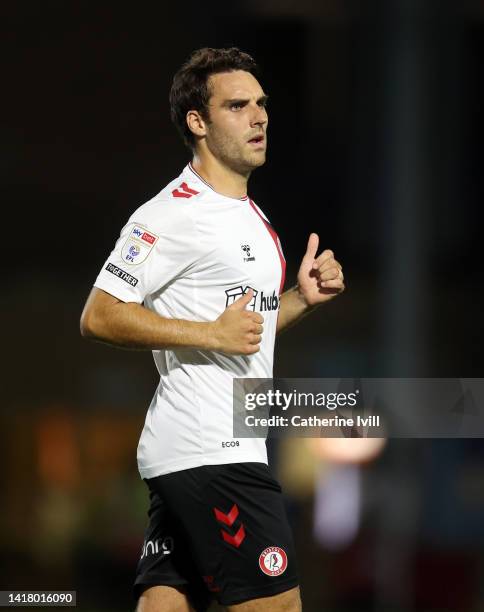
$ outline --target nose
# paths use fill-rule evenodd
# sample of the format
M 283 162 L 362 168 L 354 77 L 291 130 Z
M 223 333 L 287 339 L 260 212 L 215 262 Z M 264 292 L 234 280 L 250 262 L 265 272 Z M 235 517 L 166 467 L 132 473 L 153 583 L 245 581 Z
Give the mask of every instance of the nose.
M 257 104 L 254 104 L 253 109 L 251 116 L 251 126 L 263 126 L 268 123 L 268 118 L 266 108 Z

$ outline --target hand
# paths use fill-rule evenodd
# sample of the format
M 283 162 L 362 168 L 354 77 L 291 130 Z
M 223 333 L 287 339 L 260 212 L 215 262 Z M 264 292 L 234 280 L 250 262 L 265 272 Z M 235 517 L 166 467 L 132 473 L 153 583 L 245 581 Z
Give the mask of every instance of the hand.
M 297 288 L 300 295 L 304 300 L 307 306 L 314 306 L 328 301 L 345 290 L 344 281 L 344 277 L 341 264 L 334 257 L 334 253 L 330 250 L 325 250 L 316 258 L 319 242 L 318 234 L 312 233 L 309 238 L 306 252 L 304 256 L 297 276 L 298 286 Z
M 246 307 L 253 298 L 253 290 L 249 289 L 246 293 L 230 305 L 225 310 L 212 325 L 213 338 L 215 342 L 215 350 L 228 354 L 237 355 L 250 355 L 259 351 L 262 337 L 263 328 L 262 324 L 264 320 L 262 316 L 258 313 L 246 310 Z

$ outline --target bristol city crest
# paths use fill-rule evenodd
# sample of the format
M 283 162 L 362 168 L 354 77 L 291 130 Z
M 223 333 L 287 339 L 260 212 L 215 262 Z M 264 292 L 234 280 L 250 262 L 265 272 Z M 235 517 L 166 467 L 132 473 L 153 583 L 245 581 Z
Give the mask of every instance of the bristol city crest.
M 260 554 L 259 561 L 259 565 L 262 572 L 269 576 L 279 576 L 286 570 L 288 562 L 287 560 L 287 556 L 284 550 L 278 547 L 268 547 Z

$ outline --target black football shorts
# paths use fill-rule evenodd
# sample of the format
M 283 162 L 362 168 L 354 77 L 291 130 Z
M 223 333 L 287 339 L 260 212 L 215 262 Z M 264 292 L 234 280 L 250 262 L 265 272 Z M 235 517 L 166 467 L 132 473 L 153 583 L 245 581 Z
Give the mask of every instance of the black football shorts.
M 197 467 L 145 480 L 150 492 L 149 524 L 147 528 L 134 586 L 136 599 L 149 586 L 161 585 L 184 586 L 192 604 L 198 612 L 206 610 L 214 596 L 222 605 L 230 605 L 257 598 L 278 594 L 298 585 L 294 546 L 283 503 L 280 486 L 263 463 L 250 462 Z

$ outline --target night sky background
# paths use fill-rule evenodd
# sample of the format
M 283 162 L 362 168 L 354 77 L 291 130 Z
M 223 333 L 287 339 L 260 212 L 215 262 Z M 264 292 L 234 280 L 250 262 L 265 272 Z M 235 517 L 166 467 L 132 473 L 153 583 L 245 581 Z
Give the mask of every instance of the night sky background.
M 268 161 L 250 180 L 249 192 L 278 230 L 288 264 L 286 289 L 292 286 L 311 231 L 319 233 L 321 249 L 331 248 L 344 267 L 347 291 L 283 336 L 276 345 L 276 375 L 294 377 L 482 377 L 483 314 L 482 255 L 483 201 L 484 5 L 476 0 L 262 1 L 241 2 L 142 3 L 30 1 L 5 3 L 0 10 L 2 38 L 2 208 L 4 215 L 2 318 L 3 403 L 0 412 L 0 492 L 5 505 L 0 527 L 0 589 L 67 586 L 84 590 L 85 610 L 130 609 L 127 593 L 142 536 L 146 501 L 138 488 L 136 519 L 123 509 L 119 522 L 133 526 L 122 556 L 88 529 L 101 515 L 92 510 L 73 520 L 83 505 L 102 508 L 113 480 L 119 483 L 113 508 L 129 507 L 136 480 L 135 446 L 157 378 L 150 353 L 120 351 L 81 339 L 78 320 L 93 281 L 131 212 L 162 189 L 191 158 L 169 120 L 168 94 L 174 72 L 195 48 L 235 45 L 254 55 L 262 70 L 261 84 L 270 96 Z M 420 553 L 408 556 L 407 574 L 446 576 L 429 561 L 428 526 L 441 524 L 436 539 L 449 556 L 449 575 L 474 576 L 443 607 L 433 586 L 411 589 L 412 601 L 403 603 L 394 592 L 383 605 L 386 581 L 336 583 L 318 599 L 318 579 L 306 578 L 307 610 L 405 610 L 483 610 L 482 580 L 484 531 L 476 518 L 484 509 L 483 480 L 484 448 L 480 440 L 428 441 L 392 441 L 375 465 L 365 469 L 370 491 L 373 469 L 382 482 L 417 481 L 420 514 L 412 533 Z M 29 544 L 50 526 L 61 542 L 58 565 Z M 289 500 L 297 530 L 310 529 L 310 501 Z M 345 561 L 309 551 L 302 537 L 302 553 L 321 555 L 322 575 Z M 108 578 L 101 578 L 95 560 L 101 555 Z M 124 450 L 106 459 L 116 440 Z M 59 474 L 52 465 L 77 465 Z M 97 468 L 106 480 L 90 480 Z M 89 455 L 95 437 L 100 450 Z M 122 473 L 131 475 L 128 484 L 122 484 Z M 449 521 L 442 519 L 441 508 L 447 508 Z M 47 498 L 45 515 L 37 512 Z M 403 516 L 408 499 L 399 505 Z

